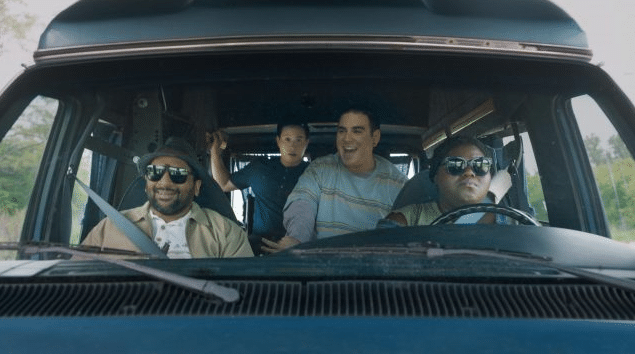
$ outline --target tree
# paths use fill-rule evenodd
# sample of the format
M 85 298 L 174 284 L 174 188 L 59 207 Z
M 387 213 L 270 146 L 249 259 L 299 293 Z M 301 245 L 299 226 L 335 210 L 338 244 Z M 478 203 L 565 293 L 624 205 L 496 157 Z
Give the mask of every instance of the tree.
M 618 135 L 614 135 L 609 138 L 609 144 L 611 147 L 613 155 L 615 158 L 620 159 L 630 158 L 631 157 L 630 153 L 628 149 L 622 140 Z
M 527 182 L 529 203 L 534 210 L 536 214 L 537 219 L 543 221 L 548 221 L 548 217 L 540 177 L 538 174 L 530 175 L 532 174 L 526 174 Z
M 12 215 L 17 211 L 25 207 L 28 201 L 40 163 L 57 107 L 57 101 L 38 96 L 26 109 L 11 129 L 5 136 L 0 144 L 0 214 L 7 214 Z
M 584 144 L 587 150 L 588 155 L 590 160 L 594 165 L 598 166 L 605 162 L 605 152 L 600 146 L 600 139 L 596 134 L 592 134 L 584 137 Z
M 610 224 L 614 227 L 631 229 L 635 227 L 635 183 L 631 183 L 632 178 L 635 174 L 635 166 L 632 159 L 622 159 L 617 161 L 614 160 L 599 166 L 593 168 L 594 175 L 600 192 L 606 214 Z
M 23 4 L 23 0 L 0 0 L 0 56 L 2 53 L 4 43 L 5 45 L 9 41 L 17 41 L 21 43 L 26 40 L 27 33 L 35 23 L 35 18 L 33 15 L 25 13 L 17 14 L 10 13 L 10 3 L 19 4 Z

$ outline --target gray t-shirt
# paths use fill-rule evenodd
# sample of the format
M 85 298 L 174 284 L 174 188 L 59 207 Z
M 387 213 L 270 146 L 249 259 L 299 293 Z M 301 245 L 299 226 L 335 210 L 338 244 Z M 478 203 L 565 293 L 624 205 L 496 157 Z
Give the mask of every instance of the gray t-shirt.
M 400 208 L 392 212 L 403 214 L 407 221 L 408 226 L 424 225 L 428 225 L 438 217 L 442 214 L 440 210 L 436 201 L 423 204 L 413 204 Z

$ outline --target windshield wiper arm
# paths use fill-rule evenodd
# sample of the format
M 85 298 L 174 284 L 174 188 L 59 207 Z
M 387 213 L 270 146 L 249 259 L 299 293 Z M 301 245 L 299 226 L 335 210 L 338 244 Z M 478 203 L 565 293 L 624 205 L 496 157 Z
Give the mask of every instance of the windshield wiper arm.
M 235 289 L 223 286 L 211 281 L 202 280 L 176 274 L 141 265 L 128 261 L 119 259 L 115 259 L 100 255 L 81 251 L 60 246 L 21 245 L 17 248 L 27 254 L 52 253 L 59 253 L 101 261 L 117 265 L 124 268 L 130 269 L 157 279 L 195 292 L 207 296 L 215 296 L 229 303 L 238 301 L 241 298 L 239 292 Z
M 418 244 L 405 247 L 396 245 L 380 246 L 346 247 L 334 247 L 303 249 L 291 249 L 290 253 L 297 255 L 340 255 L 344 254 L 367 255 L 380 255 L 384 254 L 416 256 L 431 258 L 455 255 L 469 255 L 517 261 L 549 268 L 603 284 L 613 286 L 631 292 L 635 293 L 635 281 L 628 279 L 619 278 L 553 262 L 551 258 L 527 253 L 514 252 L 495 249 L 443 248 L 439 243 L 432 243 L 428 244 Z
M 613 286 L 631 292 L 635 292 L 635 281 L 628 279 L 624 279 L 604 274 L 597 273 L 576 267 L 564 265 L 553 262 L 550 258 L 518 253 L 518 254 L 497 250 L 454 249 L 449 249 L 433 247 L 428 249 L 425 253 L 428 258 L 439 257 L 454 255 L 472 255 L 504 259 L 522 262 L 551 268 L 566 273 L 607 285 Z
M 64 245 L 59 243 L 39 242 L 29 242 L 25 243 L 17 242 L 0 242 L 0 250 L 19 251 L 29 247 L 60 247 L 67 249 L 90 253 L 115 255 L 141 257 L 150 259 L 151 258 L 157 258 L 153 255 L 132 250 L 109 248 L 97 246 L 77 245 Z

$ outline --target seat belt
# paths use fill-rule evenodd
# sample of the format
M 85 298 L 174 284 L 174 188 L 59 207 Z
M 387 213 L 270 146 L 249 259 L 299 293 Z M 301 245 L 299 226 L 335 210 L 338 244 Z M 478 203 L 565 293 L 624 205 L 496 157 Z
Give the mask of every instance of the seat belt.
M 138 227 L 135 224 L 120 213 L 100 196 L 78 179 L 69 166 L 68 175 L 73 176 L 75 180 L 84 190 L 93 201 L 101 210 L 115 225 L 141 252 L 165 259 L 169 257 Z M 101 97 L 97 95 L 97 106 L 92 115 L 79 141 L 84 142 L 88 140 L 90 134 L 105 106 L 105 100 Z M 77 144 L 75 149 L 71 154 L 71 161 L 77 161 L 81 153 L 83 144 Z
M 123 234 L 127 236 L 132 243 L 139 248 L 141 252 L 155 256 L 159 258 L 166 259 L 169 257 L 160 249 L 156 243 L 152 240 L 137 226 L 130 220 L 124 216 L 101 197 L 76 177 L 75 178 L 76 182 L 80 185 L 92 200 Z

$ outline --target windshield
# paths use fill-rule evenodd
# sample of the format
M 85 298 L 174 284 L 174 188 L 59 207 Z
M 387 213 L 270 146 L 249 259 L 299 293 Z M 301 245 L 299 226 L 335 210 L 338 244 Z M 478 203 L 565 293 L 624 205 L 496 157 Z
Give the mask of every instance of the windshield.
M 53 65 L 31 69 L 24 75 L 24 86 L 8 89 L 0 106 L 4 126 L 2 188 L 3 240 L 82 247 L 93 252 L 120 251 L 119 258 L 163 258 L 165 263 L 180 258 L 251 258 L 282 273 L 280 262 L 308 262 L 314 259 L 330 260 L 326 273 L 314 270 L 300 273 L 341 274 L 332 269 L 341 261 L 353 274 L 395 276 L 423 268 L 447 272 L 446 260 L 421 260 L 411 245 L 431 242 L 443 249 L 480 249 L 522 254 L 590 268 L 615 249 L 613 238 L 628 252 L 635 220 L 631 212 L 632 128 L 628 119 L 633 108 L 599 69 L 583 63 L 515 59 L 510 57 L 452 56 L 424 54 L 344 52 L 296 52 L 173 56 Z M 454 273 L 480 275 L 506 268 L 512 275 L 530 274 L 533 270 L 481 258 L 475 271 L 473 254 Z M 565 257 L 568 242 L 607 248 L 591 261 L 581 253 Z M 631 268 L 626 254 L 610 265 L 615 268 Z M 456 136 L 479 140 L 475 143 L 447 144 Z M 28 257 L 18 250 L 5 259 Z M 340 259 L 363 259 L 363 263 L 348 263 Z M 444 218 L 446 212 L 457 212 L 456 217 Z M 386 268 L 376 262 L 400 265 Z

